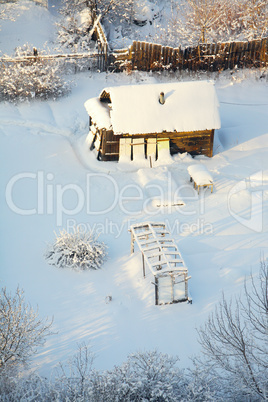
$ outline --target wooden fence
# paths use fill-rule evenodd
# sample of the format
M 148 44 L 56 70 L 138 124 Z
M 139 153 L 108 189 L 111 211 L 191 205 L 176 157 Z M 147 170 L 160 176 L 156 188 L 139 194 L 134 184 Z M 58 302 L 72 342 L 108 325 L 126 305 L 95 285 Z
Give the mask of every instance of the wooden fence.
M 38 49 L 34 48 L 32 55 L 18 57 L 14 57 L 6 56 L 0 58 L 0 66 L 3 65 L 7 67 L 9 63 L 21 63 L 30 64 L 36 62 L 44 62 L 51 60 L 58 61 L 62 63 L 63 69 L 66 64 L 66 67 L 74 69 L 74 72 L 81 71 L 87 69 L 89 69 L 92 63 L 93 62 L 100 71 L 106 71 L 108 67 L 109 57 L 109 47 L 107 39 L 104 31 L 100 22 L 100 18 L 97 18 L 95 23 L 89 35 L 92 36 L 97 43 L 97 51 L 90 53 L 91 52 L 77 53 L 52 54 L 48 55 L 44 54 L 38 52 Z M 79 67 L 77 61 L 80 60 Z
M 143 71 L 157 71 L 166 69 L 177 70 L 187 70 L 196 71 L 200 70 L 207 71 L 219 71 L 228 69 L 250 67 L 262 67 L 268 65 L 268 38 L 244 42 L 232 42 L 209 44 L 201 44 L 195 47 L 188 47 L 184 49 L 159 45 L 151 43 L 134 41 L 128 49 L 123 49 L 114 51 L 111 58 L 111 62 L 117 71 L 125 69 L 133 70 L 135 69 Z
M 108 67 L 109 54 L 110 50 L 106 35 L 100 21 L 101 19 L 101 15 L 97 16 L 99 17 L 95 16 L 95 22 L 89 34 L 90 37 L 97 41 L 98 47 L 98 67 L 100 71 L 106 71 Z
M 0 63 L 31 62 L 38 60 L 44 61 L 50 59 L 62 59 L 69 62 L 74 65 L 75 71 L 80 70 L 76 66 L 76 60 L 81 59 L 85 59 L 84 68 L 89 68 L 93 60 L 100 71 L 107 71 L 107 69 L 115 71 L 129 70 L 154 71 L 168 70 L 211 71 L 219 71 L 229 69 L 238 68 L 263 67 L 268 65 L 268 38 L 244 42 L 231 42 L 208 44 L 203 44 L 193 47 L 188 47 L 184 49 L 180 47 L 174 48 L 146 42 L 134 41 L 129 48 L 111 51 L 103 28 L 100 21 L 101 16 L 98 16 L 88 36 L 97 41 L 97 52 L 91 53 L 78 53 L 46 55 L 35 55 L 23 57 L 4 57 L 0 58 Z M 47 0 L 39 0 L 42 2 Z
M 0 58 L 0 68 L 8 68 L 9 65 L 13 65 L 17 63 L 25 65 L 30 65 L 34 63 L 41 63 L 45 65 L 51 61 L 57 62 L 60 66 L 62 71 L 67 74 L 71 73 L 75 73 L 88 70 L 94 68 L 101 69 L 103 64 L 103 54 L 97 53 L 71 53 L 69 54 L 55 54 L 47 55 L 41 54 L 28 56 L 18 57 L 4 57 Z

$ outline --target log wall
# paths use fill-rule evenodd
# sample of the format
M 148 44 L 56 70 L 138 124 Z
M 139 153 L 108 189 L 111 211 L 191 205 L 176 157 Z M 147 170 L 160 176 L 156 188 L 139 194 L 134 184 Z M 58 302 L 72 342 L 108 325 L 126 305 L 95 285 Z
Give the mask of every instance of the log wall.
M 121 137 L 139 138 L 145 140 L 145 157 L 146 155 L 146 140 L 149 138 L 154 138 L 158 139 L 165 138 L 170 138 L 170 151 L 171 155 L 178 153 L 182 153 L 187 152 L 192 155 L 204 155 L 211 157 L 213 153 L 214 130 L 209 130 L 183 133 L 171 132 L 164 132 L 160 134 L 156 133 L 146 134 L 138 134 L 134 136 L 126 135 L 114 135 L 112 131 L 101 130 L 101 147 L 100 151 L 101 160 L 106 161 L 117 161 L 119 158 L 119 141 Z

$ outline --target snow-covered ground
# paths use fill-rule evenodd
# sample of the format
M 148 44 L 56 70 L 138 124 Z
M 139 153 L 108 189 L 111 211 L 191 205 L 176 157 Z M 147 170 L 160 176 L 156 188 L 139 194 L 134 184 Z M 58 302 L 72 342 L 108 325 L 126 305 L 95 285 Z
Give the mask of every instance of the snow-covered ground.
M 220 107 L 222 128 L 216 132 L 213 158 L 199 157 L 194 159 L 185 154 L 176 156 L 167 163 L 157 164 L 151 169 L 144 163 L 99 163 L 85 145 L 88 128 L 88 116 L 83 105 L 88 98 L 97 96 L 104 87 L 132 83 L 151 83 L 176 80 L 178 76 L 138 73 L 129 76 L 125 74 L 83 73 L 73 77 L 77 84 L 70 96 L 54 102 L 34 101 L 16 106 L 6 103 L 0 104 L 1 216 L 1 264 L 0 285 L 12 290 L 19 286 L 24 289 L 26 298 L 34 307 L 38 304 L 40 317 L 54 317 L 53 334 L 33 360 L 32 367 L 39 368 L 41 374 L 48 375 L 59 361 L 66 361 L 76 350 L 78 343 L 85 342 L 91 346 L 96 358 L 95 367 L 105 370 L 125 360 L 128 353 L 140 350 L 156 349 L 180 356 L 182 368 L 190 364 L 189 357 L 199 351 L 196 328 L 204 322 L 224 291 L 227 297 L 238 294 L 242 288 L 244 277 L 258 272 L 260 256 L 267 257 L 268 223 L 268 102 L 267 81 L 256 80 L 257 73 L 246 71 L 231 75 L 227 72 L 215 78 Z M 154 306 L 154 288 L 150 274 L 143 280 L 140 252 L 130 255 L 130 236 L 128 229 L 130 224 L 143 221 L 165 222 L 175 239 L 187 265 L 191 277 L 189 287 L 193 301 L 192 305 L 185 303 L 161 306 Z M 86 229 L 95 229 L 109 248 L 109 258 L 101 270 L 79 273 L 67 270 L 60 270 L 47 264 L 43 257 L 47 243 L 52 241 L 61 228 L 71 230 L 77 224 Z M 190 183 L 187 167 L 195 162 L 204 164 L 212 174 L 215 186 L 212 194 L 207 190 L 197 196 Z M 157 195 L 157 188 L 161 189 L 165 200 L 172 200 L 174 193 L 174 182 L 180 198 L 186 205 L 182 207 L 156 207 L 153 199 Z M 1 47 L 7 37 L 2 23 Z M 112 302 L 105 303 L 108 295 L 112 296 Z
M 6 15 L 11 19 L 0 20 L 0 54 L 12 54 L 15 48 L 28 43 L 34 46 L 38 49 L 41 49 L 45 46 L 49 46 L 54 38 L 56 30 L 55 21 L 56 23 L 56 18 L 52 11 L 54 11 L 56 3 L 51 6 L 50 11 L 43 7 L 36 5 L 33 1 L 25 0 L 14 4 L 11 3 L 7 9 Z

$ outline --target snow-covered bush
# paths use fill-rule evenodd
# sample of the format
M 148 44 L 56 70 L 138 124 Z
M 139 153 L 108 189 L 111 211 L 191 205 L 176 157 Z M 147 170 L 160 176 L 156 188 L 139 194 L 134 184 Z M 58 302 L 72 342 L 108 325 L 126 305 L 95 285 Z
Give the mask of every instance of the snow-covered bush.
M 94 401 L 148 401 L 179 401 L 184 399 L 186 388 L 183 371 L 177 367 L 178 357 L 172 356 L 154 350 L 152 351 L 137 352 L 130 355 L 127 360 L 120 366 L 116 366 L 112 371 L 108 371 L 101 375 L 96 375 L 93 379 L 92 393 Z
M 45 51 L 39 51 L 36 58 L 32 58 L 28 60 L 22 59 L 26 56 L 34 56 L 34 52 L 33 47 L 28 44 L 17 48 L 14 57 L 17 58 L 10 61 L 0 61 L 0 101 L 22 101 L 28 99 L 32 99 L 36 98 L 41 99 L 56 99 L 67 94 L 70 90 L 70 83 L 66 82 L 62 75 L 61 67 L 58 61 L 51 59 L 43 59 L 38 57 L 45 54 Z
M 56 401 L 60 402 L 60 399 L 56 399 L 57 394 L 54 389 L 54 384 L 44 377 L 42 377 L 35 373 L 26 374 L 26 371 L 22 371 L 16 373 L 9 368 L 5 367 L 4 369 L 0 370 L 0 402 L 16 402 L 20 401 L 29 402 L 37 401 L 39 402 Z
M 22 400 L 26 402 L 35 401 L 41 402 L 52 401 L 63 402 L 67 401 L 108 402 L 146 402 L 175 402 L 179 401 L 192 402 L 211 401 L 215 402 L 230 401 L 254 401 L 267 400 L 267 398 L 259 398 L 249 397 L 246 388 L 227 385 L 209 366 L 199 366 L 194 360 L 194 369 L 188 370 L 188 374 L 177 367 L 177 358 L 155 351 L 137 352 L 129 355 L 128 359 L 119 366 L 115 366 L 112 370 L 101 372 L 93 368 L 94 356 L 86 344 L 78 345 L 78 352 L 66 363 L 59 363 L 58 369 L 50 381 L 33 373 L 24 376 L 14 375 L 11 371 L 0 370 L 0 400 L 10 402 Z
M 71 268 L 75 270 L 82 271 L 91 269 L 95 270 L 101 267 L 106 259 L 107 255 L 107 247 L 104 243 L 97 240 L 97 236 L 92 232 L 81 231 L 78 226 L 71 234 L 65 230 L 60 231 L 59 235 L 57 235 L 54 243 L 49 245 L 45 253 L 45 258 L 48 262 L 50 264 L 60 268 Z
M 26 402 L 35 401 L 42 402 L 53 401 L 55 396 L 54 387 L 49 382 L 46 378 L 42 377 L 35 373 L 27 375 L 25 373 L 15 376 L 10 370 L 0 371 L 0 398 L 1 402 L 13 402 L 22 401 Z

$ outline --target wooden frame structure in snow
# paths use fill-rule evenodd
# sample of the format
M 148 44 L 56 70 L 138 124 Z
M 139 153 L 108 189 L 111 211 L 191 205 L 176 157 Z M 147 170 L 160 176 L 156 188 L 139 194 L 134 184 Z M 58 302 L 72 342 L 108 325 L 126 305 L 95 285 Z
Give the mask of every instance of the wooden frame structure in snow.
M 176 245 L 164 223 L 153 223 L 148 222 L 131 225 L 130 229 L 131 235 L 131 254 L 134 253 L 134 243 L 136 242 L 142 254 L 143 272 L 144 278 L 146 274 L 146 265 L 154 276 L 155 294 L 155 305 L 168 304 L 186 301 L 192 302 L 188 295 L 188 279 L 191 279 L 188 275 L 188 270 L 182 257 Z
M 201 187 L 210 187 L 211 189 L 211 194 L 213 191 L 213 179 L 211 175 L 205 166 L 201 164 L 193 164 L 195 165 L 190 165 L 187 170 L 190 176 L 190 181 L 194 181 L 194 188 L 197 189 L 199 195 L 200 186 Z

